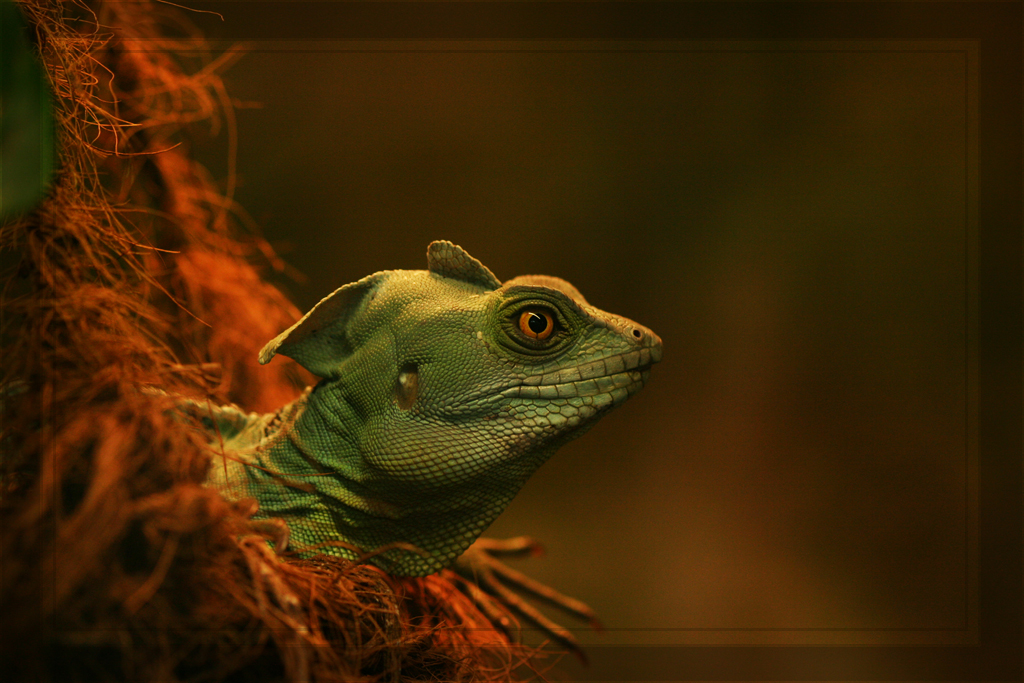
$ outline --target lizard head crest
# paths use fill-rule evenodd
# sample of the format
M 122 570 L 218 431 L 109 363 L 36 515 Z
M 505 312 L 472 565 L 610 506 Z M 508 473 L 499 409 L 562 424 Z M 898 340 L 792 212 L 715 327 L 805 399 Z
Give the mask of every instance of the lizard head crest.
M 268 343 L 259 353 L 259 364 L 267 364 L 279 353 L 292 358 L 312 373 L 322 377 L 328 375 L 339 360 L 351 354 L 352 349 L 345 333 L 346 324 L 351 319 L 365 299 L 379 286 L 387 273 L 381 272 L 363 278 L 356 282 L 345 285 L 323 299 L 297 322 Z
M 439 240 L 430 243 L 427 251 L 428 271 L 442 276 L 480 286 L 487 290 L 494 290 L 501 287 L 501 283 L 489 269 L 459 246 L 445 240 Z
M 259 364 L 267 364 L 278 353 L 292 358 L 314 374 L 324 377 L 332 373 L 341 360 L 352 354 L 351 344 L 346 334 L 346 327 L 365 302 L 372 299 L 376 290 L 397 271 L 382 271 L 341 287 L 323 299 L 296 323 L 269 342 L 259 353 Z M 488 291 L 500 288 L 501 283 L 488 268 L 458 245 L 446 240 L 430 242 L 427 249 L 428 272 L 450 279 L 481 287 Z

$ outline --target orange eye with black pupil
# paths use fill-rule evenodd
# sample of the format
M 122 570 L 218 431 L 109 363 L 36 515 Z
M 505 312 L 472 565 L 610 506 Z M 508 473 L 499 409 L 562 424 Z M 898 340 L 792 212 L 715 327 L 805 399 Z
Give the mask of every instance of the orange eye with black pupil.
M 550 337 L 554 329 L 554 321 L 552 315 L 545 311 L 534 309 L 530 309 L 521 313 L 519 319 L 519 328 L 526 336 L 533 339 L 544 340 Z

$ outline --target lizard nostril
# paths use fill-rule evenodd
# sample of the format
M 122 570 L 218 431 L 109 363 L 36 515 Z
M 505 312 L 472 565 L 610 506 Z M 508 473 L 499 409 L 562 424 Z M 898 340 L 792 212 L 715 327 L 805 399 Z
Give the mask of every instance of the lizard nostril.
M 637 340 L 641 340 L 643 338 L 643 334 L 640 329 L 633 328 L 632 333 L 633 337 L 637 339 Z

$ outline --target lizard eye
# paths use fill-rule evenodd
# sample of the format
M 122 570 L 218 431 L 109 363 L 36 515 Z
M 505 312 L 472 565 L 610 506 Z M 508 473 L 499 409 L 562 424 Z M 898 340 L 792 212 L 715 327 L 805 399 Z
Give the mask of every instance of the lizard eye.
M 519 316 L 518 325 L 521 332 L 531 339 L 544 340 L 550 337 L 555 327 L 553 316 L 549 312 L 539 308 L 530 308 L 522 312 Z
M 578 326 L 575 319 L 560 305 L 561 299 L 566 297 L 549 295 L 547 290 L 537 293 L 529 290 L 525 292 L 513 292 L 514 296 L 502 308 L 497 321 L 502 333 L 495 338 L 513 352 L 527 356 L 548 358 L 564 350 L 573 339 Z M 549 296 L 556 301 L 549 301 Z

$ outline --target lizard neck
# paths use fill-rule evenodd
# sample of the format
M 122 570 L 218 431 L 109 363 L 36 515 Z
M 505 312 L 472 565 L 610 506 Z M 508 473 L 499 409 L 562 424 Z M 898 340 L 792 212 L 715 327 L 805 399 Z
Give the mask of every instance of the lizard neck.
M 423 486 L 422 482 L 397 480 L 389 473 L 371 465 L 357 436 L 363 432 L 364 418 L 333 390 L 328 401 L 322 397 L 329 392 L 321 385 L 279 411 L 269 422 L 265 437 L 245 473 L 247 494 L 259 500 L 258 517 L 280 517 L 288 523 L 294 547 L 319 545 L 319 552 L 356 559 L 364 552 L 382 551 L 369 561 L 394 574 L 412 576 L 426 575 L 451 565 L 503 510 L 540 463 L 551 453 L 532 453 L 530 458 L 455 484 Z M 410 546 L 423 550 L 423 555 L 410 551 Z M 381 550 L 397 544 L 403 544 L 391 550 Z

